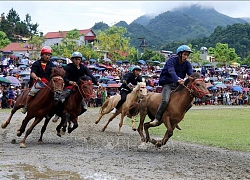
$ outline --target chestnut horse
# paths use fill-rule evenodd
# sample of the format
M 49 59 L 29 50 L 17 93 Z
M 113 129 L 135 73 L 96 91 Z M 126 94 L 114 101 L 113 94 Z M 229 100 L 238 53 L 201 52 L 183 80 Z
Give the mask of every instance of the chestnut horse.
M 148 129 L 155 126 L 149 122 L 145 123 L 144 121 L 147 114 L 152 121 L 162 100 L 162 97 L 161 93 L 152 93 L 144 97 L 140 104 L 134 104 L 132 109 L 130 107 L 130 113 L 134 115 L 133 111 L 140 112 L 140 123 L 137 129 L 141 137 L 142 142 L 149 141 L 154 144 L 158 147 L 165 145 L 168 140 L 173 134 L 173 130 L 177 127 L 179 122 L 183 119 L 186 112 L 191 106 L 190 106 L 194 97 L 202 98 L 204 96 L 210 96 L 209 92 L 206 87 L 206 85 L 203 79 L 201 79 L 200 73 L 194 73 L 186 79 L 184 85 L 179 85 L 175 91 L 171 95 L 169 103 L 162 117 L 161 122 L 166 126 L 167 130 L 163 139 L 158 141 L 150 138 Z M 146 140 L 143 134 L 143 123 L 144 123 L 144 129 L 146 134 Z
M 111 116 L 106 124 L 103 128 L 102 131 L 106 131 L 105 130 L 110 122 L 118 115 L 121 114 L 121 117 L 118 130 L 117 135 L 120 135 L 121 128 L 123 124 L 123 120 L 125 116 L 130 115 L 129 112 L 130 105 L 136 102 L 145 95 L 147 95 L 147 91 L 146 86 L 145 79 L 143 79 L 143 82 L 138 82 L 138 83 L 135 87 L 132 92 L 128 94 L 126 100 L 123 104 L 117 111 L 116 113 Z M 121 97 L 119 96 L 121 95 L 116 95 L 114 96 L 107 101 L 113 101 L 108 103 L 112 106 L 115 107 L 116 105 L 119 101 Z M 99 116 L 95 122 L 95 124 L 98 124 L 101 118 L 104 114 L 104 111 L 103 113 L 101 109 L 100 112 Z M 105 112 L 105 114 L 109 113 L 112 109 L 109 108 L 108 111 Z
M 61 129 L 63 126 L 63 132 L 67 131 L 66 130 L 67 122 L 69 123 L 68 129 L 68 133 L 70 133 L 75 129 L 78 127 L 78 116 L 82 114 L 84 112 L 82 106 L 82 101 L 85 100 L 89 100 L 93 95 L 93 88 L 92 79 L 88 76 L 84 76 L 80 77 L 77 83 L 78 85 L 73 88 L 76 88 L 76 91 L 69 95 L 66 99 L 63 105 L 63 110 L 62 114 L 57 114 L 61 117 L 61 121 L 59 124 L 56 129 L 57 131 L 57 135 L 61 137 Z M 44 125 L 41 132 L 40 141 L 42 141 L 42 137 L 48 123 L 51 118 L 48 119 L 46 118 Z M 70 125 L 73 123 L 73 126 Z
M 32 131 L 35 126 L 43 119 L 43 117 L 50 113 L 52 111 L 56 101 L 54 99 L 55 96 L 59 95 L 62 91 L 64 86 L 64 82 L 63 77 L 65 75 L 65 71 L 61 68 L 52 68 L 51 80 L 50 80 L 48 84 L 43 84 L 46 86 L 40 90 L 30 101 L 28 105 L 28 109 L 27 114 L 23 121 L 21 126 L 17 132 L 17 136 L 21 136 L 30 120 L 35 117 L 35 120 L 26 132 L 25 137 L 21 140 L 20 147 L 26 147 L 25 142 L 25 141 L 27 137 Z M 17 100 L 14 107 L 11 111 L 11 113 L 9 117 L 1 126 L 2 128 L 6 128 L 10 122 L 11 119 L 15 112 L 19 109 L 23 107 L 26 101 L 26 98 L 30 89 L 25 89 L 22 93 L 17 99 Z

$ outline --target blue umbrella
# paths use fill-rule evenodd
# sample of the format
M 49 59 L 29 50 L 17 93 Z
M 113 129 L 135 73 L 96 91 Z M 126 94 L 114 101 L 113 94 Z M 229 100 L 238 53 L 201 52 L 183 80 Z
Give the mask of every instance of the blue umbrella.
M 122 64 L 122 61 L 116 61 L 116 64 Z
M 52 60 L 58 60 L 60 59 L 56 56 L 54 56 L 50 58 L 50 60 L 54 61 Z
M 82 61 L 85 61 L 87 59 L 84 57 L 82 57 Z
M 232 91 L 241 92 L 243 91 L 242 87 L 240 86 L 233 86 L 232 89 Z
M 129 60 L 125 60 L 121 63 L 129 63 L 130 61 Z
M 145 64 L 147 63 L 143 60 L 138 60 L 139 63 L 144 65 Z
M 154 61 L 150 60 L 146 60 L 147 63 L 152 63 Z
M 148 90 L 152 90 L 154 88 L 150 86 L 146 86 L 147 91 Z
M 95 63 L 97 61 L 95 59 L 91 59 L 88 61 L 93 62 Z
M 213 90 L 217 90 L 218 88 L 215 86 L 210 86 L 212 87 L 208 87 L 207 89 L 213 91 Z
M 156 64 L 160 64 L 160 62 L 158 61 L 152 61 Z

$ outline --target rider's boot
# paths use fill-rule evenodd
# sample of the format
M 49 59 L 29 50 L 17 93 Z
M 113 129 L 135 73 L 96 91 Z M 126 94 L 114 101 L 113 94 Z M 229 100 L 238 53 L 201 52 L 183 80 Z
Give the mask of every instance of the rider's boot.
M 161 123 L 161 119 L 164 112 L 168 104 L 168 102 L 164 101 L 163 100 L 159 107 L 155 116 L 155 119 L 154 120 L 150 122 L 150 124 L 156 126 L 160 124 Z
M 26 99 L 26 101 L 25 105 L 21 111 L 24 115 L 27 111 L 27 106 L 29 102 L 33 96 L 28 95 Z

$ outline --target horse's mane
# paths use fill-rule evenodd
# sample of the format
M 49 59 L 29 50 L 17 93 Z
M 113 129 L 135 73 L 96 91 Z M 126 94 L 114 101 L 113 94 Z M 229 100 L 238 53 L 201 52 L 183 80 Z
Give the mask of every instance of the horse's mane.
M 77 84 L 80 84 L 82 79 L 84 81 L 90 81 L 88 80 L 92 81 L 91 77 L 87 76 L 81 76 L 78 81 Z
M 201 74 L 197 72 L 195 72 L 189 76 L 193 78 L 196 79 L 201 78 Z M 180 91 L 184 88 L 184 86 L 178 86 L 176 90 L 175 91 L 175 92 Z M 187 78 L 184 83 L 185 86 L 187 86 L 189 84 L 190 80 L 191 79 Z
M 59 76 L 64 77 L 66 72 L 62 67 L 52 67 L 51 73 L 51 77 Z

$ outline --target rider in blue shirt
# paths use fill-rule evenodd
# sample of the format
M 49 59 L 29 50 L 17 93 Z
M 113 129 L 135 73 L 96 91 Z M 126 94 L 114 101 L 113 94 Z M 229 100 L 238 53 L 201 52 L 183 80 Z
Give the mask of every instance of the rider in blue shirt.
M 165 64 L 160 75 L 159 81 L 159 85 L 161 85 L 163 89 L 162 90 L 162 101 L 159 107 L 155 116 L 155 119 L 149 124 L 156 125 L 154 126 L 159 125 L 163 114 L 168 104 L 172 90 L 176 89 L 176 87 L 180 84 L 184 84 L 184 79 L 187 75 L 191 75 L 193 72 L 192 66 L 190 62 L 186 60 L 192 52 L 190 48 L 186 45 L 181 45 L 183 46 L 178 47 L 176 55 L 171 56 Z

